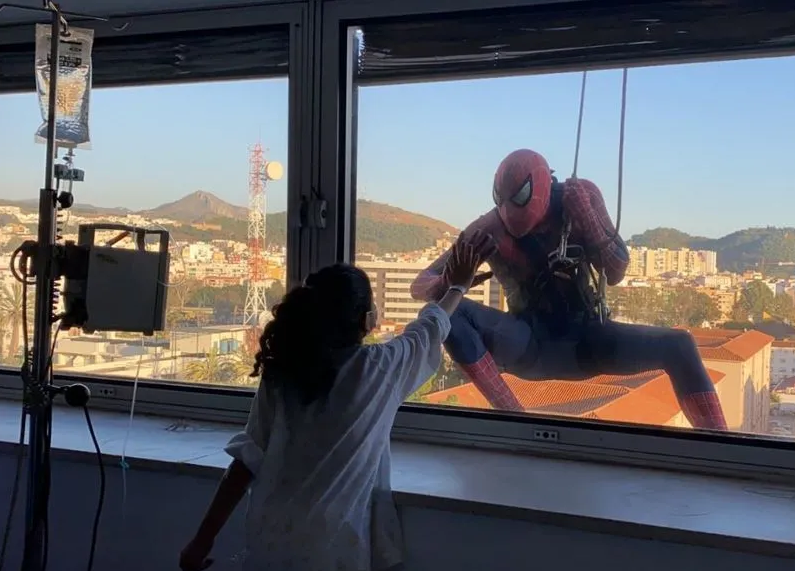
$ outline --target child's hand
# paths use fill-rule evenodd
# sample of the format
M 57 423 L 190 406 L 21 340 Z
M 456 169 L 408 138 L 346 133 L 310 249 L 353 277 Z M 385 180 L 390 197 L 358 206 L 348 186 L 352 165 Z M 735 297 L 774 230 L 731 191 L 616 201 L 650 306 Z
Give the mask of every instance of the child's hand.
M 492 235 L 481 230 L 475 230 L 471 235 L 463 239 L 468 243 L 473 246 L 475 254 L 482 262 L 486 262 L 497 252 L 498 248 L 497 244 Z
M 468 239 L 461 235 L 454 245 L 452 253 L 448 260 L 445 270 L 447 280 L 449 284 L 462 286 L 467 289 L 473 286 L 475 279 L 475 273 L 483 260 L 493 253 L 492 241 L 489 236 L 481 232 L 476 232 Z M 477 283 L 482 283 L 486 278 L 479 279 Z
M 208 557 L 213 547 L 213 541 L 203 540 L 197 536 L 184 548 L 180 555 L 180 559 L 179 563 L 181 571 L 202 571 L 207 569 L 213 564 L 214 560 Z

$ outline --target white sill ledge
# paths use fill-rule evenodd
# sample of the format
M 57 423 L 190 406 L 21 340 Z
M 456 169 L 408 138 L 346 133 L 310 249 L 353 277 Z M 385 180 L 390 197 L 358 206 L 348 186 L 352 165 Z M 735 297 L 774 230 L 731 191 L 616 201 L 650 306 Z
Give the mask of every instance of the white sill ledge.
M 602 533 L 683 543 L 795 559 L 795 487 L 603 464 L 587 463 L 436 445 L 393 442 L 393 486 L 397 504 L 505 518 L 520 519 Z M 161 417 L 136 416 L 125 452 L 130 469 L 166 470 L 216 478 L 230 461 L 222 449 L 239 427 L 201 422 L 183 422 Z M 82 411 L 58 407 L 54 411 L 53 456 L 85 462 L 97 462 Z M 119 466 L 129 420 L 128 415 L 94 410 L 91 417 L 108 466 Z M 0 453 L 13 454 L 19 432 L 19 403 L 0 400 Z

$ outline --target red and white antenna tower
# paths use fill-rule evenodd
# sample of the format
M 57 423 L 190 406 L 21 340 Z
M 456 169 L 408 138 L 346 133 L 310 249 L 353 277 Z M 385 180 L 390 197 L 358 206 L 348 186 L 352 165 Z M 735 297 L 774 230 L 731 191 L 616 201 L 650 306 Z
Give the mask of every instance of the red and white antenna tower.
M 279 180 L 283 174 L 283 168 L 280 163 L 266 160 L 262 146 L 259 142 L 249 149 L 249 199 L 248 222 L 248 280 L 246 300 L 243 317 L 243 324 L 251 327 L 254 342 L 258 336 L 258 331 L 269 319 L 266 297 L 266 276 L 265 251 L 267 246 L 266 239 L 266 186 L 269 181 Z

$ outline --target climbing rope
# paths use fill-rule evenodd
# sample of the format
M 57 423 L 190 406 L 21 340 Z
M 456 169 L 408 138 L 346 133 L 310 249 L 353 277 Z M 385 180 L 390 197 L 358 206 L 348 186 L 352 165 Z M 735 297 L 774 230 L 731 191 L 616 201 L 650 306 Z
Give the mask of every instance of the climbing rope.
M 582 129 L 584 114 L 584 109 L 587 81 L 587 69 L 582 74 L 581 88 L 580 92 L 578 120 L 575 145 L 574 162 L 573 166 L 572 179 L 576 179 L 578 171 L 579 157 L 581 142 Z
M 617 192 L 617 208 L 614 234 L 613 239 L 619 235 L 622 213 L 623 189 L 623 181 L 625 138 L 626 108 L 627 100 L 628 68 L 624 68 L 622 75 L 622 89 L 620 119 L 619 144 L 618 171 Z
M 609 244 L 619 236 L 622 215 L 625 136 L 628 72 L 628 68 L 623 68 L 622 79 L 618 160 L 617 202 L 616 215 L 613 234 L 599 247 Z M 578 170 L 587 82 L 588 71 L 584 70 L 582 74 L 578 117 L 572 178 L 576 180 Z M 596 288 L 596 308 L 600 322 L 604 323 L 610 313 L 606 303 L 606 273 L 603 267 L 597 277 L 591 270 L 591 276 Z M 571 227 L 570 222 L 566 221 L 564 225 L 564 229 L 558 255 L 565 256 Z
M 608 242 L 614 240 L 619 234 L 622 214 L 625 142 L 625 134 L 628 78 L 628 68 L 624 68 L 622 74 L 622 81 L 621 98 L 618 161 L 617 202 L 615 228 Z M 572 179 L 577 179 L 582 133 L 588 73 L 586 69 L 582 74 L 575 148 Z

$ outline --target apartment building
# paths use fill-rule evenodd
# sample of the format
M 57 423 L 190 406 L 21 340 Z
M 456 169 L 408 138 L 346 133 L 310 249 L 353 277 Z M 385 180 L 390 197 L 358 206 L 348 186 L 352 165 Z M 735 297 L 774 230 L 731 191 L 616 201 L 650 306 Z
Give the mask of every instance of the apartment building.
M 675 250 L 660 248 L 630 247 L 629 252 L 629 263 L 627 271 L 628 276 L 645 277 L 654 277 L 671 273 L 693 276 L 717 274 L 717 253 L 713 251 L 702 250 L 698 251 L 684 248 Z
M 795 376 L 795 341 L 773 341 L 771 353 L 771 385 L 774 390 L 784 381 Z
M 774 338 L 761 332 L 753 330 L 739 331 L 716 329 L 691 329 L 704 365 L 709 369 L 721 372 L 725 375 L 724 379 L 716 386 L 730 430 L 753 433 L 768 433 L 770 419 L 771 355 Z
M 394 261 L 373 260 L 369 261 L 357 261 L 357 266 L 367 273 L 371 281 L 375 302 L 379 309 L 380 319 L 399 325 L 404 325 L 414 319 L 425 303 L 412 298 L 410 290 L 411 284 L 418 274 L 428 266 L 431 261 Z M 483 284 L 471 289 L 467 297 L 482 304 L 499 309 L 504 309 L 504 297 L 497 279 L 492 279 Z
M 731 289 L 718 289 L 709 287 L 698 288 L 699 291 L 708 295 L 715 303 L 720 312 L 720 321 L 727 321 L 731 319 L 733 310 L 740 294 L 739 290 Z
M 702 275 L 695 280 L 696 285 L 707 288 L 714 289 L 731 289 L 735 284 L 736 280 L 736 276 L 730 273 L 720 273 L 722 274 Z

